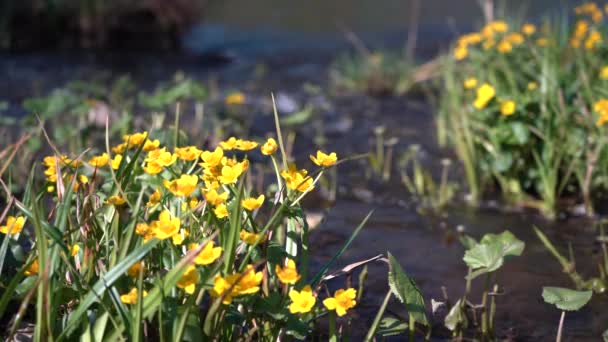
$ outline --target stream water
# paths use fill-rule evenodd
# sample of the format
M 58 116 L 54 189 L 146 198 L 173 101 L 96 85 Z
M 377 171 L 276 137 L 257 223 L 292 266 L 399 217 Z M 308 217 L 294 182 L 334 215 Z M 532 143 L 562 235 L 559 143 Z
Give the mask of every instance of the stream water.
M 326 88 L 328 60 L 347 45 L 338 26 L 359 32 L 366 42 L 396 47 L 402 45 L 411 1 L 313 0 L 299 3 L 274 0 L 255 1 L 226 0 L 211 2 L 206 23 L 191 31 L 184 39 L 189 52 L 183 55 L 110 53 L 102 54 L 62 53 L 42 53 L 22 55 L 0 54 L 0 73 L 4 78 L 0 85 L 0 100 L 8 101 L 8 110 L 1 115 L 23 115 L 20 102 L 29 96 L 41 94 L 68 81 L 104 71 L 114 74 L 130 73 L 141 88 L 150 89 L 159 80 L 168 79 L 178 69 L 197 79 L 215 78 L 221 90 L 240 89 L 261 102 L 267 99 L 269 91 L 278 91 L 301 107 L 309 98 L 302 90 L 303 83 L 314 83 Z M 507 229 L 526 242 L 525 254 L 506 263 L 498 279 L 504 293 L 497 297 L 497 331 L 501 337 L 530 341 L 551 340 L 555 334 L 560 313 L 541 299 L 542 286 L 573 286 L 559 265 L 534 236 L 532 225 L 540 226 L 563 252 L 571 242 L 576 257 L 578 271 L 587 276 L 598 273 L 596 266 L 601 254 L 592 222 L 576 218 L 547 222 L 533 213 L 523 212 L 506 213 L 495 209 L 474 210 L 463 206 L 452 207 L 445 218 L 421 217 L 403 187 L 395 179 L 388 185 L 375 185 L 372 204 L 357 200 L 353 190 L 367 188 L 356 163 L 344 170 L 345 175 L 340 184 L 344 194 L 312 234 L 312 252 L 317 265 L 327 261 L 346 239 L 370 209 L 376 209 L 373 217 L 340 261 L 338 267 L 390 251 L 416 281 L 429 304 L 431 298 L 443 301 L 442 286 L 446 287 L 450 300 L 455 301 L 463 292 L 467 270 L 462 259 L 464 250 L 454 238 L 456 226 L 463 225 L 467 233 L 477 238 L 488 232 L 500 232 Z M 343 156 L 369 151 L 373 126 L 387 126 L 387 135 L 399 138 L 398 148 L 420 143 L 428 164 L 435 165 L 447 154 L 435 145 L 432 109 L 419 98 L 370 98 L 362 95 L 338 98 L 324 97 L 316 103 L 328 104 L 323 114 L 328 121 L 353 123 L 346 129 L 338 129 L 328 137 L 331 145 Z M 449 36 L 482 21 L 475 0 L 423 0 L 419 17 L 421 25 L 420 47 L 432 52 L 447 44 Z M 607 299 L 599 295 L 582 311 L 566 315 L 565 341 L 597 341 L 608 326 Z M 365 287 L 366 297 L 356 310 L 352 333 L 354 341 L 366 333 L 360 326 L 369 326 L 387 290 L 386 264 L 370 264 L 370 275 Z M 571 7 L 575 1 L 513 1 L 505 2 L 511 12 L 527 6 L 532 19 L 538 19 L 538 14 Z M 270 71 L 260 79 L 250 81 L 256 65 L 265 64 Z M 404 316 L 404 309 L 394 301 L 389 305 L 389 312 Z M 313 138 L 304 131 L 298 138 L 298 144 L 310 144 Z M 437 341 L 449 338 L 443 331 L 438 334 Z M 476 281 L 473 293 L 479 294 L 479 286 Z M 260 129 L 272 130 L 272 125 Z

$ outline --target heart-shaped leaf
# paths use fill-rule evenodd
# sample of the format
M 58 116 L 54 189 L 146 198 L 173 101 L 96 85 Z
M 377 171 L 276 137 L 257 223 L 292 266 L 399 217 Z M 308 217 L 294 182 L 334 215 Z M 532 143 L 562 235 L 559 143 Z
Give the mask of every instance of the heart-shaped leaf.
M 519 256 L 523 252 L 525 245 L 522 241 L 517 239 L 512 233 L 506 231 L 500 234 L 486 234 L 478 244 L 466 251 L 463 259 L 468 266 L 474 270 L 469 277 L 471 279 L 483 274 L 495 271 L 502 266 L 506 257 L 513 256 Z
M 542 296 L 546 303 L 553 304 L 558 308 L 565 311 L 577 311 L 588 303 L 592 296 L 592 291 L 579 291 L 557 287 L 543 287 Z
M 428 325 L 424 300 L 421 292 L 413 280 L 409 277 L 407 275 L 394 257 L 388 252 L 389 266 L 389 274 L 388 278 L 389 286 L 394 295 L 403 303 L 405 304 L 409 314 L 417 322 L 426 325 Z
M 496 243 L 501 245 L 501 248 L 503 257 L 512 256 L 520 256 L 524 250 L 525 244 L 524 242 L 518 239 L 509 231 L 505 231 L 500 234 L 487 234 L 482 238 L 481 243 L 485 243 L 489 244 Z

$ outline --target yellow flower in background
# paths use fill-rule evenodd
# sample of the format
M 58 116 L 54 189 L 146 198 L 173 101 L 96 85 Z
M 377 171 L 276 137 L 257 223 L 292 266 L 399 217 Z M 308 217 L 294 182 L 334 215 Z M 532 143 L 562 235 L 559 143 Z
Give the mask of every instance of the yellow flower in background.
M 164 180 L 163 184 L 173 195 L 178 196 L 188 196 L 195 191 L 198 183 L 198 176 L 194 175 L 190 175 L 184 174 L 179 178 L 172 181 Z
M 224 218 L 228 216 L 228 212 L 227 208 L 225 204 L 220 204 L 213 209 L 215 210 L 213 210 L 217 218 L 220 219 Z
M 214 241 L 209 241 L 204 247 L 194 260 L 195 264 L 200 265 L 208 265 L 212 263 L 217 260 L 220 256 L 222 252 L 222 247 L 214 247 Z M 190 250 L 196 249 L 199 246 L 195 244 L 191 244 L 189 247 Z
M 145 223 L 138 223 L 136 226 L 135 230 L 136 234 L 141 235 L 143 235 L 142 236 L 147 234 L 149 230 L 149 225 Z
M 512 43 L 506 40 L 503 40 L 498 44 L 497 49 L 499 52 L 504 54 L 508 53 L 512 51 L 513 47 Z
M 306 285 L 301 291 L 297 291 L 293 289 L 289 291 L 289 296 L 292 302 L 289 306 L 289 312 L 293 314 L 300 313 L 308 313 L 314 306 L 316 302 L 316 298 L 313 294 L 310 285 Z
M 197 147 L 193 146 L 185 146 L 187 147 L 177 148 L 175 149 L 175 153 L 178 157 L 178 158 L 182 160 L 189 161 L 197 160 L 200 156 L 203 151 L 199 150 Z
M 200 163 L 201 166 L 207 168 L 212 168 L 220 165 L 222 160 L 224 156 L 223 150 L 221 147 L 217 147 L 213 152 L 209 151 L 203 151 L 201 155 L 201 159 L 203 160 L 203 163 Z
M 103 167 L 104 166 L 108 163 L 109 159 L 109 158 L 106 152 L 101 155 L 92 157 L 89 161 L 89 163 L 92 167 L 99 168 Z
M 0 227 L 0 233 L 6 234 L 8 235 L 10 230 L 10 234 L 12 235 L 20 233 L 22 231 L 25 221 L 24 217 L 19 216 L 17 217 L 12 216 L 8 216 L 5 225 L 1 226 Z
M 161 197 L 161 194 L 159 189 L 156 189 L 154 193 L 152 195 L 151 194 L 147 203 L 147 206 L 152 206 L 156 204 L 160 201 Z
M 77 255 L 80 250 L 80 246 L 77 244 L 76 244 L 70 247 L 70 255 L 73 256 Z
M 235 92 L 225 97 L 225 101 L 224 99 L 226 105 L 240 105 L 245 103 L 246 99 L 245 95 L 241 92 Z
M 39 263 L 37 259 L 35 259 L 29 267 L 24 271 L 24 275 L 29 276 L 37 275 L 39 272 Z
M 598 127 L 604 126 L 607 121 L 608 123 L 608 99 L 601 99 L 594 103 L 594 111 L 598 113 L 599 117 L 596 123 Z
M 527 86 L 528 90 L 534 91 L 535 90 L 538 88 L 538 83 L 533 81 L 531 82 L 529 82 Z
M 248 151 L 254 149 L 260 145 L 256 142 L 247 140 L 239 140 L 241 139 L 238 140 L 237 149 L 238 149 L 242 151 Z
M 241 163 L 237 163 L 236 165 L 230 166 L 227 165 L 222 167 L 220 176 L 218 176 L 218 180 L 223 184 L 227 185 L 231 184 L 235 184 L 237 182 L 238 178 L 243 172 L 243 166 Z
M 215 207 L 226 201 L 228 197 L 228 192 L 225 192 L 220 194 L 214 189 L 204 192 L 204 196 L 207 202 L 211 205 Z
M 533 35 L 536 31 L 536 26 L 532 24 L 528 23 L 527 23 L 523 25 L 521 30 L 524 34 L 528 36 Z
M 548 39 L 543 37 L 544 38 L 540 38 L 536 40 L 536 44 L 541 47 L 544 47 L 548 45 Z
M 238 295 L 243 295 L 256 293 L 260 290 L 259 286 L 263 278 L 263 272 L 256 272 L 252 265 L 247 265 L 247 266 L 242 276 L 238 277 L 240 278 L 236 284 L 234 291 Z
M 477 32 L 473 32 L 471 33 L 465 34 L 459 37 L 458 41 L 457 39 L 457 44 L 460 45 L 464 46 L 473 45 L 479 44 L 482 40 L 482 36 Z
M 603 42 L 603 40 L 600 32 L 593 30 L 589 35 L 586 41 L 585 42 L 585 49 L 590 50 L 595 48 L 595 47 Z
M 145 265 L 143 261 L 137 261 L 139 262 L 135 262 L 127 271 L 127 273 L 130 277 L 137 278 L 138 278 L 140 273 L 141 272 L 145 273 L 146 270 Z
M 318 166 L 325 167 L 330 167 L 336 164 L 337 160 L 337 156 L 335 152 L 331 152 L 330 154 L 326 154 L 318 149 L 316 156 L 310 155 L 310 159 Z
M 143 131 L 145 132 L 139 132 L 128 135 L 124 135 L 123 137 L 123 141 L 131 148 L 137 148 L 146 140 L 148 136 L 148 131 Z
M 167 210 L 165 210 L 160 213 L 158 221 L 154 221 L 150 224 L 149 228 L 154 236 L 160 240 L 166 239 L 178 234 L 180 228 L 181 222 L 179 218 L 172 218 L 170 212 Z
M 134 287 L 126 294 L 120 296 L 121 301 L 126 304 L 135 304 L 137 303 L 138 295 L 138 289 Z M 142 297 L 143 298 L 147 296 L 148 295 L 147 291 L 143 290 Z
M 112 160 L 111 161 L 111 168 L 115 170 L 117 170 L 119 167 L 122 161 L 123 157 L 121 154 L 116 154 Z
M 275 271 L 280 282 L 284 284 L 295 284 L 302 277 L 298 274 L 294 260 L 288 259 L 287 265 L 280 267 L 279 265 L 275 265 Z
M 344 316 L 349 309 L 353 308 L 356 304 L 356 295 L 357 291 L 352 288 L 345 289 L 347 290 L 341 289 L 336 291 L 333 297 L 328 298 L 323 301 L 324 306 L 331 311 L 335 311 L 339 317 Z
M 113 195 L 115 196 L 111 196 L 107 199 L 106 203 L 111 205 L 118 206 L 122 205 L 126 203 L 126 200 L 122 197 L 118 195 Z
M 116 154 L 121 154 L 125 152 L 127 147 L 127 144 L 125 143 L 121 143 L 111 148 L 111 151 Z
M 177 283 L 177 287 L 185 290 L 185 292 L 189 294 L 193 294 L 195 290 L 197 284 L 199 280 L 199 275 L 196 267 L 191 265 L 192 266 L 188 266 L 185 272 Z
M 307 175 L 307 171 L 305 169 L 297 170 L 296 166 L 292 162 L 289 166 L 288 170 L 283 170 L 280 175 L 284 178 L 286 185 L 289 189 L 296 190 L 300 192 L 304 192 L 312 190 L 314 188 L 313 184 L 313 179 Z
M 511 33 L 504 38 L 507 41 L 515 45 L 519 45 L 522 44 L 525 40 L 524 36 L 521 34 L 516 32 L 512 32 L 514 33 Z
M 476 87 L 477 87 L 478 82 L 476 78 L 467 78 L 463 83 L 464 88 L 467 89 L 472 89 Z
M 260 239 L 259 244 L 260 244 L 264 242 L 266 238 L 266 236 L 261 236 L 260 234 L 252 233 L 249 232 L 243 229 L 240 233 L 240 239 L 244 242 L 249 245 L 253 245 L 257 241 Z
M 508 116 L 513 115 L 516 109 L 516 104 L 514 101 L 510 100 L 506 100 L 501 103 L 501 114 L 505 116 Z
M 268 138 L 266 142 L 261 146 L 261 153 L 265 155 L 269 156 L 275 153 L 278 147 L 277 142 L 272 138 Z
M 199 200 L 197 198 L 193 197 L 188 201 L 188 205 L 191 210 L 194 210 L 199 204 Z
M 453 54 L 455 59 L 458 61 L 464 60 L 468 55 L 468 49 L 466 45 L 457 45 L 454 50 Z
M 265 199 L 265 195 L 261 195 L 256 198 L 251 197 L 242 200 L 241 203 L 244 209 L 251 211 L 255 210 L 262 206 L 263 203 Z
M 599 77 L 603 80 L 608 80 L 608 65 L 602 67 Z
M 486 83 L 485 83 L 480 87 L 478 88 L 477 93 L 477 97 L 474 103 L 474 107 L 477 109 L 482 109 L 486 107 L 489 101 L 491 101 L 494 97 L 496 93 L 494 88 L 490 85 Z
M 233 293 L 234 289 L 233 285 L 236 280 L 235 276 L 240 276 L 238 273 L 237 274 L 230 276 L 224 278 L 217 274 L 214 280 L 214 286 L 210 291 L 211 297 L 217 298 L 223 295 L 222 303 L 225 305 L 231 304 L 233 297 L 237 294 Z
M 230 137 L 228 140 L 222 141 L 219 143 L 222 148 L 229 151 L 235 149 L 237 149 L 238 144 L 238 140 L 234 137 Z
M 153 151 L 159 148 L 160 144 L 160 141 L 157 139 L 153 140 L 146 140 L 142 149 L 144 151 L 148 152 Z
M 151 174 L 157 174 L 161 172 L 164 168 L 172 165 L 177 159 L 177 155 L 171 153 L 167 151 L 165 147 L 162 148 L 154 150 L 149 152 L 145 160 L 146 164 L 147 165 L 143 167 L 145 172 Z

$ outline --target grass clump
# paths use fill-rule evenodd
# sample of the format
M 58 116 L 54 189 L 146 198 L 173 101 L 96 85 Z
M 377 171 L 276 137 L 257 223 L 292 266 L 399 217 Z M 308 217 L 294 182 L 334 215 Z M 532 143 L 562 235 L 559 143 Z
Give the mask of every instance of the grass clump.
M 463 35 L 455 43 L 452 56 L 444 58 L 443 79 L 445 93 L 440 100 L 438 123 L 439 143 L 453 147 L 464 166 L 471 199 L 475 202 L 480 200 L 483 194 L 496 185 L 509 203 L 538 208 L 548 217 L 555 217 L 562 199 L 572 197 L 583 202 L 587 213 L 593 214 L 593 194 L 606 189 L 608 178 L 605 125 L 607 121 L 608 68 L 605 63 L 607 50 L 605 37 L 604 9 L 591 3 L 575 8 L 576 22 L 573 26 L 565 21 L 558 23 L 547 21 L 540 27 L 527 23 L 521 25 L 500 20 L 490 22 L 479 31 Z

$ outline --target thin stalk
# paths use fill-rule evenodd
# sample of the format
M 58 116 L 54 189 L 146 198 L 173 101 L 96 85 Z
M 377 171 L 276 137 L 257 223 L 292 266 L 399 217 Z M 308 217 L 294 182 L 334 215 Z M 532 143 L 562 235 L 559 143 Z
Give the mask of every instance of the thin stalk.
M 415 340 L 415 324 L 416 322 L 414 316 L 410 314 L 409 317 L 409 340 L 410 342 L 414 342 Z
M 175 122 L 175 129 L 174 144 L 174 148 L 177 148 L 179 145 L 179 127 L 181 107 L 180 102 L 178 102 L 176 103 Z
M 334 311 L 330 311 L 328 317 L 329 315 L 329 342 L 338 342 L 338 338 L 336 328 L 336 314 Z
M 371 341 L 373 340 L 375 333 L 380 322 L 383 316 L 387 306 L 393 292 L 389 290 L 386 295 L 381 306 L 378 311 L 373 322 L 371 327 L 368 332 L 365 338 L 365 342 Z
M 492 291 L 493 291 L 493 295 L 491 297 L 490 307 L 489 322 L 489 330 L 490 334 L 493 334 L 494 330 L 494 319 L 496 311 L 496 294 L 498 291 L 498 284 L 495 284 Z
M 488 293 L 490 281 L 490 274 L 487 274 L 486 277 L 483 294 L 482 297 L 482 305 L 481 303 L 482 309 L 481 321 L 482 327 L 482 340 L 486 339 L 488 335 L 488 314 L 487 305 Z
M 566 311 L 562 311 L 559 323 L 557 335 L 556 340 L 556 342 L 561 342 L 562 337 L 563 327 L 565 316 Z

